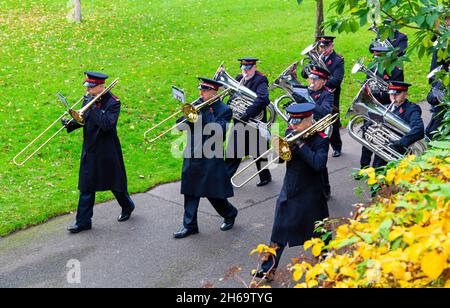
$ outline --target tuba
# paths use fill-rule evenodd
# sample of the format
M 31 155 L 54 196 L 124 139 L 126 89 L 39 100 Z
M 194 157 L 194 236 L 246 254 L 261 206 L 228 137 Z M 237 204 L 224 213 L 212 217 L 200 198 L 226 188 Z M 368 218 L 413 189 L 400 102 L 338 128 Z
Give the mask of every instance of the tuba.
M 389 49 L 394 49 L 394 47 L 389 40 L 381 40 L 381 35 L 380 35 L 377 27 L 375 26 L 377 25 L 372 25 L 368 30 L 376 33 L 376 38 L 372 40 L 372 45 L 376 47 L 385 47 Z
M 221 63 L 215 74 L 213 79 L 222 83 L 226 89 L 231 89 L 231 94 L 228 103 L 233 112 L 233 118 L 242 122 L 241 118 L 250 106 L 252 106 L 257 96 L 257 94 L 243 85 L 242 83 L 244 79 L 240 82 L 239 82 L 228 74 Z M 268 132 L 271 126 L 276 120 L 276 113 L 272 104 L 270 104 L 267 108 L 269 112 L 267 123 L 262 121 L 265 114 L 265 110 L 260 113 L 257 117 L 250 119 L 248 123 L 245 123 L 257 129 L 262 129 Z
M 269 92 L 277 88 L 282 89 L 285 93 L 277 98 L 274 102 L 273 105 L 277 114 L 281 116 L 287 123 L 288 117 L 283 110 L 292 104 L 295 104 L 296 102 L 294 98 L 294 93 L 308 88 L 304 85 L 299 82 L 297 74 L 297 69 L 300 62 L 297 61 L 284 70 L 272 83 L 269 88 Z M 283 101 L 282 108 L 280 106 Z
M 348 126 L 349 135 L 359 143 L 386 161 L 396 160 L 410 154 L 419 155 L 427 149 L 426 139 L 420 140 L 409 146 L 405 155 L 388 146 L 389 143 L 399 140 L 407 133 L 411 130 L 410 126 L 404 121 L 375 99 L 372 93 L 369 85 L 369 81 L 366 81 L 353 101 L 346 115 L 346 118 L 353 115 L 353 118 L 349 121 Z
M 329 71 L 323 59 L 323 55 L 319 52 L 318 48 L 319 42 L 310 45 L 304 49 L 300 54 L 304 56 L 307 55 L 307 57 L 303 58 L 301 61 L 302 70 L 308 75 L 309 75 L 311 66 L 318 66 L 328 71 Z
M 355 74 L 359 72 L 365 73 L 367 75 L 368 79 L 366 83 L 372 92 L 376 93 L 377 92 L 387 92 L 389 84 L 375 73 L 366 67 L 363 62 L 364 61 L 361 57 L 353 67 L 352 70 L 352 74 Z

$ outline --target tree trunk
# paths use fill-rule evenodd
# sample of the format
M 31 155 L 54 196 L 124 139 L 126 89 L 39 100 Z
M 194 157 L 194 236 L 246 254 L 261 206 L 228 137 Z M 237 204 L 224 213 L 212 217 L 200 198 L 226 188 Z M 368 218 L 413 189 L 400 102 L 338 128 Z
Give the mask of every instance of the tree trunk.
M 324 35 L 323 31 L 322 24 L 324 20 L 324 11 L 323 0 L 316 0 L 317 5 L 316 10 L 316 36 L 319 36 Z
M 81 6 L 81 0 L 73 0 L 74 8 L 74 17 L 76 22 L 80 22 L 82 21 Z

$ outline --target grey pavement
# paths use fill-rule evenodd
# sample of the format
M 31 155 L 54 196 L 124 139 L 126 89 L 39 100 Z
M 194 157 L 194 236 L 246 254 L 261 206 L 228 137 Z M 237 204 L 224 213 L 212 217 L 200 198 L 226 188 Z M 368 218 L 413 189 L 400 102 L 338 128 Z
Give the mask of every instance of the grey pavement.
M 42 225 L 19 232 L 0 240 L 0 288 L 9 287 L 192 287 L 200 287 L 208 280 L 218 287 L 241 287 L 240 282 L 233 280 L 225 281 L 221 279 L 231 266 L 238 265 L 243 269 L 242 276 L 246 281 L 250 281 L 249 271 L 256 267 L 256 260 L 248 253 L 260 243 L 267 243 L 270 238 L 276 199 L 280 191 L 285 169 L 284 165 L 272 171 L 274 182 L 263 188 L 256 188 L 256 180 L 235 191 L 235 197 L 230 200 L 240 211 L 234 228 L 226 232 L 218 230 L 222 220 L 207 201 L 202 200 L 198 217 L 200 233 L 181 240 L 172 239 L 172 234 L 182 223 L 183 205 L 179 182 L 159 186 L 145 193 L 133 195 L 137 208 L 130 220 L 124 223 L 115 222 L 121 209 L 115 201 L 96 205 L 92 230 L 75 235 L 68 234 L 65 229 L 75 218 L 74 214 L 62 216 Z M 332 198 L 328 204 L 331 217 L 347 217 L 352 210 L 352 205 L 362 201 L 355 196 L 354 187 L 364 184 L 353 180 L 350 173 L 359 166 L 360 146 L 342 129 L 343 144 L 343 155 L 339 158 L 329 158 L 330 181 L 332 186 Z M 81 284 L 69 284 L 67 278 L 69 272 L 68 263 L 72 259 L 80 261 Z M 280 264 L 286 264 L 301 251 L 301 247 L 294 247 L 286 250 Z M 422 107 L 429 122 L 425 103 Z

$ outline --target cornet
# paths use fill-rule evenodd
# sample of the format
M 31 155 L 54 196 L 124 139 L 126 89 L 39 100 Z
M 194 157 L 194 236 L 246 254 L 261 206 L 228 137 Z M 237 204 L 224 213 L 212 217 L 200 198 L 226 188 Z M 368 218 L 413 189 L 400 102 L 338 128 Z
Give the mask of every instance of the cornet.
M 42 138 L 42 136 L 63 119 L 66 115 L 71 115 L 75 121 L 81 125 L 85 124 L 84 123 L 84 113 L 96 102 L 106 93 L 108 92 L 118 83 L 119 79 L 115 79 L 110 85 L 87 104 L 79 110 L 77 111 L 74 110 L 78 105 L 84 101 L 85 97 L 84 95 L 70 108 L 59 117 L 31 142 L 16 155 L 12 160 L 14 164 L 18 166 L 22 166 L 29 160 L 62 131 L 68 126 L 71 121 L 69 121 L 44 142 L 34 151 L 29 155 L 19 162 L 17 161 L 20 156 L 33 145 Z M 60 94 L 57 96 L 61 98 Z
M 275 135 L 272 139 L 273 148 L 269 149 L 234 175 L 231 179 L 232 185 L 237 188 L 241 188 L 262 172 L 264 170 L 281 159 L 285 161 L 290 161 L 293 157 L 291 146 L 297 139 L 306 139 L 317 133 L 325 130 L 336 122 L 338 118 L 338 114 L 333 115 L 329 114 L 321 119 L 305 130 L 299 133 L 295 131 L 284 138 Z M 269 161 L 268 164 L 255 173 L 246 180 L 240 184 L 236 184 L 236 178 L 252 166 L 252 165 L 261 160 L 273 151 L 276 152 L 277 156 Z

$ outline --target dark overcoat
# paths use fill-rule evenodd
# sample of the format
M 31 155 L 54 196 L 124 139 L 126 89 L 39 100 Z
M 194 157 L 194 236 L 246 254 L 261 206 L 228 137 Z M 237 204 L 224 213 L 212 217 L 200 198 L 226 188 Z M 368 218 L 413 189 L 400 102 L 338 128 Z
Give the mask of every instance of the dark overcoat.
M 307 89 L 309 94 L 314 101 L 316 105 L 315 109 L 313 110 L 314 118 L 315 120 L 319 120 L 329 114 L 333 114 L 334 94 L 332 91 L 326 87 L 324 87 L 318 91 L 314 91 Z
M 119 99 L 110 93 L 106 93 L 95 105 L 84 114 L 85 124 L 82 126 L 72 120 L 66 129 L 69 133 L 79 128 L 83 127 L 83 142 L 80 165 L 79 176 L 79 183 L 78 187 L 81 192 L 91 192 L 112 190 L 118 192 L 127 192 L 127 180 L 125 167 L 120 142 L 117 133 L 117 124 L 120 112 L 121 105 Z M 84 107 L 93 98 L 86 98 L 83 104 Z
M 268 137 L 264 131 L 254 129 L 248 125 L 244 126 L 248 133 L 244 134 L 238 130 L 233 130 L 228 143 L 227 157 L 239 158 L 243 158 L 248 156 L 257 157 L 268 149 Z M 263 112 L 263 117 L 262 122 L 267 123 L 267 118 L 266 109 L 270 102 L 268 87 L 268 78 L 258 71 L 255 74 L 249 81 L 244 81 L 243 85 L 257 94 L 257 97 L 249 108 L 248 107 L 245 114 L 241 119 L 248 123 L 250 118 L 255 118 Z M 235 79 L 240 82 L 243 77 L 240 73 Z M 240 123 L 236 118 L 234 121 L 235 124 Z M 255 135 L 256 139 L 250 140 Z
M 416 104 L 411 103 L 410 101 L 406 100 L 400 107 L 396 109 L 393 113 L 405 121 L 410 127 L 410 131 L 401 138 L 399 142 L 405 148 L 420 140 L 424 138 L 424 126 L 423 121 L 421 116 L 422 112 L 420 107 Z
M 427 127 L 426 126 L 425 134 L 431 139 L 432 139 L 435 131 L 440 127 L 443 120 L 447 112 L 448 108 L 447 106 L 441 103 L 432 88 L 432 89 L 427 96 L 427 101 L 431 106 L 432 117 Z M 442 91 L 446 91 L 440 80 L 436 80 L 432 86 L 437 88 L 437 90 Z
M 339 109 L 340 101 L 341 84 L 342 84 L 344 77 L 344 59 L 340 54 L 339 56 L 334 50 L 330 55 L 325 61 L 327 68 L 331 74 L 331 78 L 327 81 L 326 86 L 333 91 L 334 95 L 334 113 L 337 113 Z
M 329 139 L 323 134 L 316 134 L 307 140 L 300 149 L 297 145 L 293 146 L 293 157 L 291 161 L 287 162 L 287 168 L 281 192 L 276 203 L 275 218 L 272 231 L 271 241 L 283 246 L 288 245 L 291 247 L 301 245 L 315 235 L 314 230 L 315 223 L 329 217 L 327 202 L 323 194 L 322 179 L 321 174 L 326 169 L 329 145 Z M 288 129 L 286 135 L 293 131 Z
M 219 99 L 213 104 L 202 109 L 200 113 L 199 123 L 195 124 L 187 122 L 186 126 L 179 126 L 179 130 L 186 130 L 189 126 L 188 135 L 188 144 L 185 150 L 182 170 L 181 187 L 181 194 L 188 195 L 194 197 L 205 197 L 222 199 L 232 197 L 234 194 L 229 174 L 228 174 L 223 155 L 224 150 L 223 145 L 226 136 L 227 124 L 231 122 L 232 114 L 232 110 Z M 218 124 L 213 128 L 221 131 L 222 137 L 220 141 L 219 158 L 217 155 L 211 156 L 203 151 L 203 145 L 217 134 L 213 131 L 208 136 L 204 130 L 205 126 L 213 123 Z M 185 119 L 183 117 L 178 120 L 178 123 Z M 215 144 L 212 148 L 213 152 L 215 149 Z M 201 128 L 201 132 L 195 131 Z

